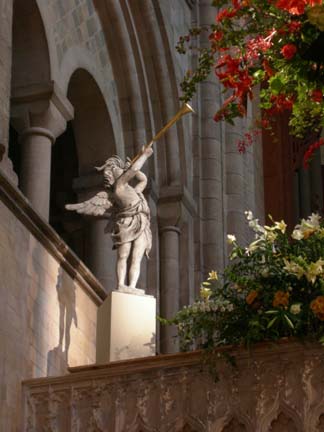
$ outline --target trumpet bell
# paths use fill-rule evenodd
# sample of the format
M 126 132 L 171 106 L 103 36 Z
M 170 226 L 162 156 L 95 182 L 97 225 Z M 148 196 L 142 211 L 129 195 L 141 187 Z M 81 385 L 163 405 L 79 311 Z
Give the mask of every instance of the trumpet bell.
M 195 113 L 194 109 L 187 103 L 183 103 L 182 107 L 181 107 L 180 111 L 184 113 L 182 114 L 186 114 L 192 112 L 190 113 Z

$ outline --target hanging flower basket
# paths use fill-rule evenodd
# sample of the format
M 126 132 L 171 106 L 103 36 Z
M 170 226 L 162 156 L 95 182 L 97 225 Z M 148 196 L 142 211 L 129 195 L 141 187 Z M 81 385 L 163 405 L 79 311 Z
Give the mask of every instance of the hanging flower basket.
M 193 38 L 206 31 L 209 36 L 209 47 L 199 48 L 198 65 L 197 70 L 188 72 L 181 85 L 183 93 L 182 99 L 186 101 L 192 98 L 198 83 L 204 80 L 212 70 L 223 87 L 224 93 L 224 103 L 214 116 L 215 121 L 225 121 L 233 123 L 237 117 L 246 116 L 246 100 L 253 100 L 253 87 L 263 85 L 260 94 L 261 115 L 255 121 L 254 128 L 270 128 L 275 115 L 285 112 L 290 112 L 289 123 L 290 133 L 303 140 L 311 129 L 315 133 L 319 133 L 324 125 L 324 6 L 321 0 L 232 0 L 230 4 L 222 0 L 217 0 L 212 3 L 218 8 L 215 12 L 215 22 L 206 27 L 191 29 L 188 35 L 181 38 L 177 48 L 180 53 L 185 53 L 188 48 L 195 49 L 191 42 Z

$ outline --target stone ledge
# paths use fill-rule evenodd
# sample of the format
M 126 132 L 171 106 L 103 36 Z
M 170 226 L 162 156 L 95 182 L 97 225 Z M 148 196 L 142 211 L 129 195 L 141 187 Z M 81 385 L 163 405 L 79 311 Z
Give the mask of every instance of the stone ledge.
M 74 253 L 60 237 L 56 232 L 32 207 L 28 200 L 7 178 L 0 170 L 0 199 L 12 212 L 20 221 L 48 251 L 53 256 L 54 256 L 71 277 L 77 281 L 80 285 L 91 297 L 99 306 L 106 297 L 106 293 L 100 283 L 85 265 Z
M 52 385 L 64 383 L 72 383 L 81 380 L 90 380 L 94 378 L 99 378 L 130 375 L 138 373 L 143 373 L 158 370 L 187 367 L 201 365 L 203 357 L 203 351 L 199 350 L 195 351 L 170 354 L 162 354 L 160 355 L 128 360 L 115 361 L 105 364 L 97 364 L 67 368 L 70 374 L 59 377 L 55 377 L 32 379 L 24 381 L 23 384 L 29 387 L 35 387 Z M 311 357 L 316 353 L 320 354 L 324 357 L 324 347 L 318 344 L 309 343 L 305 344 L 297 341 L 286 340 L 282 340 L 275 343 L 270 343 L 266 342 L 257 344 L 250 349 L 240 348 L 229 346 L 220 347 L 215 350 L 216 355 L 226 352 L 229 352 L 234 355 L 239 363 L 246 363 L 256 359 L 273 357 L 280 358 L 286 355 L 306 353 L 306 357 Z

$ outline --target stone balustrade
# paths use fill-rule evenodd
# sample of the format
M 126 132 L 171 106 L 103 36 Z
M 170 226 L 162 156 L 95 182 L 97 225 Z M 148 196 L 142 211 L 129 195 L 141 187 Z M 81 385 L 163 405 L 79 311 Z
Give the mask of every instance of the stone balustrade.
M 107 365 L 70 368 L 70 374 L 62 377 L 36 379 L 23 382 L 25 414 L 24 431 L 33 432 L 39 431 L 76 432 L 90 431 L 179 432 L 211 431 L 216 432 L 317 432 L 324 430 L 324 349 L 316 345 L 305 345 L 290 342 L 277 345 L 262 344 L 250 351 L 240 350 L 236 352 L 237 368 L 228 365 L 220 354 L 226 350 L 220 348 L 217 368 L 220 381 L 215 381 L 202 365 L 202 356 L 200 352 L 173 354 L 141 359 L 111 363 Z

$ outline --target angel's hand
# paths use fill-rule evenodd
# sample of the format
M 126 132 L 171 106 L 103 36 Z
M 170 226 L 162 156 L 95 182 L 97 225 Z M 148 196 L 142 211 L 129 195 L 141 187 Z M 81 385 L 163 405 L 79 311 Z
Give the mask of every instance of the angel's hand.
M 124 166 L 124 170 L 125 170 L 129 169 L 131 165 L 132 165 L 131 160 L 128 156 L 127 158 Z
M 153 153 L 153 151 L 152 147 L 153 141 L 147 145 L 144 145 L 142 148 L 141 152 L 147 156 L 148 159 Z

